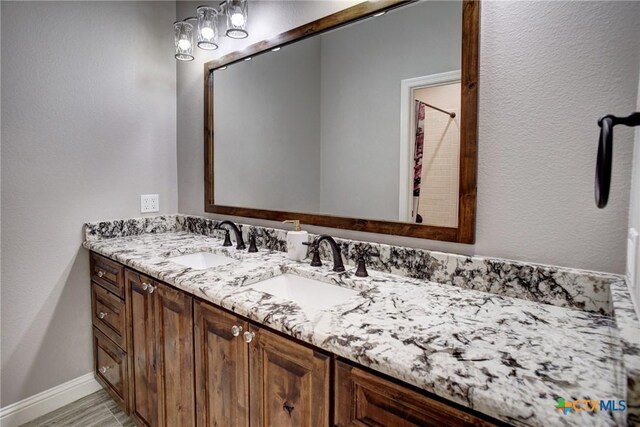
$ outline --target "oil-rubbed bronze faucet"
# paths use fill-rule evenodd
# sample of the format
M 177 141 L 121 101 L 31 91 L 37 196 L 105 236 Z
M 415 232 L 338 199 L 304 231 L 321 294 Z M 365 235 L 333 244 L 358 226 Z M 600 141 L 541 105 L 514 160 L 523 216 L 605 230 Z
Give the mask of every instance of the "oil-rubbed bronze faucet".
M 319 247 L 320 243 L 325 240 L 330 244 L 332 251 L 334 266 L 333 271 L 338 272 L 344 272 L 345 268 L 342 260 L 341 251 L 337 243 L 331 236 L 327 235 L 322 235 L 313 241 L 310 245 L 313 251 L 313 258 L 310 266 L 321 266 L 320 254 Z
M 236 249 L 241 250 L 247 249 L 243 240 L 242 233 L 236 224 L 229 220 L 225 220 L 220 222 L 215 228 L 220 230 L 223 225 L 228 225 L 234 232 L 236 239 Z M 223 246 L 231 246 L 231 242 L 225 239 Z

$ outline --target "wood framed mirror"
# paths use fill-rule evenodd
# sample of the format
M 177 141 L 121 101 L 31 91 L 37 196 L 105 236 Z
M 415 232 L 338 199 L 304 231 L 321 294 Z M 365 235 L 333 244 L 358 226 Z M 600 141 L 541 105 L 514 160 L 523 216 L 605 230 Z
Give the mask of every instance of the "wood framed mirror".
M 475 235 L 477 155 L 477 110 L 479 35 L 479 1 L 367 1 L 204 64 L 205 212 L 272 220 L 299 219 L 303 224 L 473 244 Z

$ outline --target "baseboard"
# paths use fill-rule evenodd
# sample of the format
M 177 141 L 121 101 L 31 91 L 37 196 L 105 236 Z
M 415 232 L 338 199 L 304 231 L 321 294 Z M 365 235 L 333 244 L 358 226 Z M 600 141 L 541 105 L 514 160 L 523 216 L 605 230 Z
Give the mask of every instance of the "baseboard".
M 10 405 L 0 408 L 0 426 L 5 427 L 16 427 L 33 420 L 47 413 L 55 410 L 101 389 L 101 385 L 95 380 L 94 373 L 92 372 L 74 379 Z

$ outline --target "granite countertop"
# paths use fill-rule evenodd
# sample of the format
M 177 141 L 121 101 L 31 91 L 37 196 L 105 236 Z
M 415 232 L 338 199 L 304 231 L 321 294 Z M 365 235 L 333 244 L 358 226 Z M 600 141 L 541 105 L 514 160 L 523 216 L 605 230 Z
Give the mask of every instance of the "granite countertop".
M 368 278 L 357 278 L 350 266 L 345 273 L 333 273 L 328 265 L 316 269 L 305 262 L 291 262 L 283 252 L 262 250 L 254 254 L 223 247 L 219 238 L 185 232 L 168 232 L 88 241 L 83 244 L 89 249 L 266 326 L 470 408 L 514 425 L 542 426 L 569 425 L 592 426 L 625 425 L 624 413 L 578 411 L 565 415 L 554 409 L 556 399 L 625 399 L 626 381 L 620 336 L 613 317 L 597 313 L 566 308 L 373 271 Z M 297 305 L 245 286 L 283 273 L 291 273 L 358 290 L 358 295 L 340 305 L 312 315 Z M 205 270 L 195 270 L 167 261 L 168 257 L 201 251 L 211 251 L 235 258 L 237 262 Z

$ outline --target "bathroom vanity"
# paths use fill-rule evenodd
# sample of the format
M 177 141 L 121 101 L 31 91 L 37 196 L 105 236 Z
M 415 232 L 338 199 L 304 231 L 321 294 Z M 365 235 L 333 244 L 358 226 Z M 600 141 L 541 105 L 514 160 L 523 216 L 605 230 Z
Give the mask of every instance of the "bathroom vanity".
M 431 425 L 435 426 L 494 425 L 488 418 L 443 401 L 364 367 L 342 360 L 337 356 L 268 328 L 92 252 L 91 257 L 95 366 L 97 379 L 120 405 L 141 426 L 272 426 Z
M 558 398 L 635 399 L 634 379 L 638 374 L 637 338 L 627 328 L 638 320 L 624 305 L 625 288 L 619 276 L 455 255 L 338 239 L 347 267 L 344 273 L 333 272 L 324 248 L 322 268 L 289 260 L 283 250 L 286 231 L 242 225 L 242 234 L 256 234 L 258 254 L 223 246 L 217 221 L 191 216 L 172 216 L 86 224 L 85 247 L 91 251 L 96 377 L 139 425 L 196 425 L 387 426 L 498 425 L 624 425 L 630 412 L 580 412 L 566 417 L 554 407 Z M 350 290 L 354 294 L 320 310 L 309 302 L 298 302 L 257 289 L 262 282 L 287 275 Z M 369 277 L 355 277 L 354 256 L 363 247 L 379 255 L 371 261 Z M 183 256 L 210 253 L 215 266 L 189 264 Z

